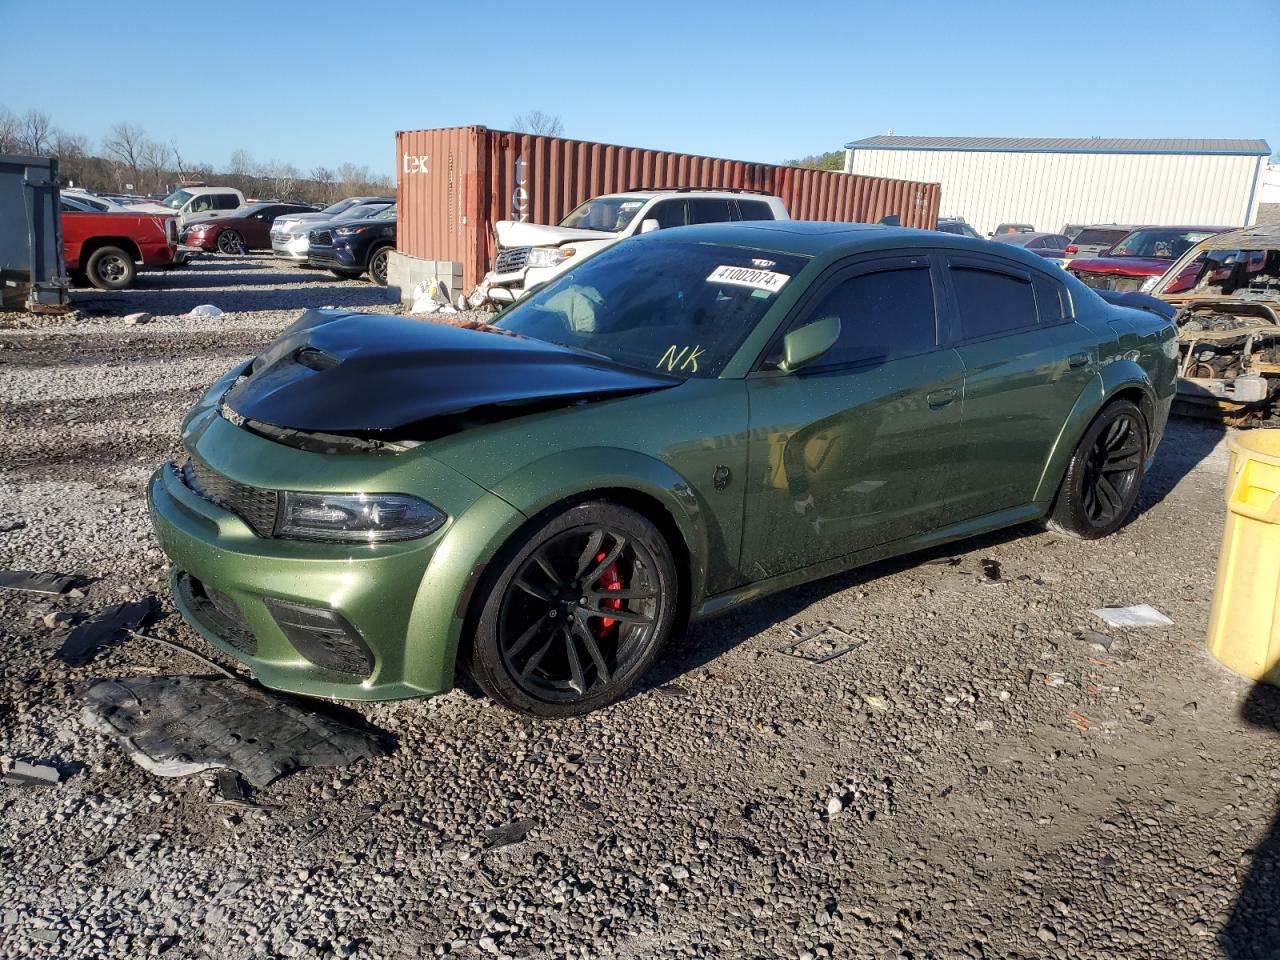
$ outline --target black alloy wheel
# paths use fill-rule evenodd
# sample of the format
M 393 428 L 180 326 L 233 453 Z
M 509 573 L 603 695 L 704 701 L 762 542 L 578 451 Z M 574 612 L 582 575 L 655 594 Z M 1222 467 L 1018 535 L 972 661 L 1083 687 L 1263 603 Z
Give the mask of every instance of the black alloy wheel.
M 381 286 L 386 286 L 388 274 L 388 264 L 390 247 L 384 246 L 374 251 L 370 258 L 368 268 L 368 275 L 373 282 Z
M 217 241 L 217 248 L 220 253 L 227 254 L 238 254 L 242 252 L 243 244 L 241 236 L 236 230 L 228 229 L 220 232 Z
M 500 572 L 476 594 L 484 598 L 472 643 L 470 670 L 485 692 L 514 710 L 541 716 L 577 715 L 618 700 L 653 660 L 673 627 L 678 589 L 671 552 L 660 532 L 647 518 L 619 505 L 601 502 L 578 505 L 551 519 L 519 546 L 505 563 L 495 563 Z
M 1083 489 L 1083 505 L 1088 518 L 1097 525 L 1106 525 L 1127 513 L 1131 503 L 1131 492 L 1138 481 L 1142 461 L 1141 426 L 1133 415 L 1127 413 L 1113 419 L 1105 431 L 1099 434 L 1085 461 Z
M 1093 539 L 1112 534 L 1123 525 L 1136 504 L 1144 474 L 1149 434 L 1146 420 L 1139 408 L 1129 400 L 1116 400 L 1103 409 L 1085 432 L 1071 458 L 1048 520 L 1048 525 L 1059 532 L 1086 539 Z

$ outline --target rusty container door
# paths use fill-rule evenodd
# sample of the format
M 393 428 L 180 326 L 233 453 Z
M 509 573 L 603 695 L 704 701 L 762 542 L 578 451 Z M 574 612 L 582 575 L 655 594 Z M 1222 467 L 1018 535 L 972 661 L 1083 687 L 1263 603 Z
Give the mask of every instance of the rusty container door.
M 496 253 L 493 224 L 501 220 L 521 220 L 556 225 L 579 203 L 594 196 L 643 188 L 703 187 L 758 191 L 779 196 L 794 219 L 874 223 L 887 216 L 897 216 L 902 225 L 930 229 L 936 225 L 939 185 L 690 155 L 474 127 L 402 132 L 397 135 L 400 212 L 398 249 L 417 258 L 461 261 L 467 290 L 480 281 Z

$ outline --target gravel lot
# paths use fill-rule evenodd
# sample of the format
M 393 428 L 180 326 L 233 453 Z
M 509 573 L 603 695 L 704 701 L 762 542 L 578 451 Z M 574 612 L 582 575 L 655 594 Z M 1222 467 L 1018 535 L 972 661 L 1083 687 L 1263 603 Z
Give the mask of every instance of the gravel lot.
M 359 706 L 358 713 L 395 739 L 392 755 L 342 770 L 305 770 L 254 794 L 258 809 L 219 806 L 211 775 L 161 780 L 136 767 L 115 744 L 80 725 L 78 686 L 102 678 L 205 671 L 198 662 L 138 638 L 76 669 L 52 658 L 63 635 L 42 621 L 53 610 L 86 615 L 110 603 L 156 593 L 165 614 L 149 633 L 212 653 L 168 603 L 164 561 L 148 528 L 142 487 L 153 466 L 176 455 L 179 418 L 205 385 L 312 305 L 384 309 L 379 288 L 250 257 L 205 259 L 180 272 L 143 274 L 143 287 L 127 293 L 78 292 L 75 319 L 0 314 L 0 531 L 0 567 L 76 571 L 94 578 L 83 599 L 0 591 L 0 754 L 59 767 L 63 782 L 46 789 L 0 785 L 0 956 L 127 957 L 371 956 L 942 958 L 1280 957 L 1280 832 L 1273 821 L 1280 784 L 1280 698 L 1221 669 L 1203 650 L 1224 504 L 1225 436 L 1213 426 L 1174 421 L 1131 525 L 1107 541 L 1083 544 L 1026 528 L 828 579 L 692 630 L 625 702 L 581 720 L 542 724 L 514 716 L 464 690 L 433 700 Z M 799 630 L 826 623 L 867 642 L 822 665 L 776 653 Z M 1174 619 L 1169 629 L 1109 631 L 1088 608 L 1147 602 Z M 201 302 L 229 311 L 216 321 L 178 316 Z M 490 829 L 528 820 L 508 844 L 491 846 Z M 984 583 L 983 559 L 999 561 L 1005 583 Z M 1110 650 L 1091 646 L 1084 629 L 1111 635 Z M 135 309 L 156 315 L 143 327 L 119 319 Z

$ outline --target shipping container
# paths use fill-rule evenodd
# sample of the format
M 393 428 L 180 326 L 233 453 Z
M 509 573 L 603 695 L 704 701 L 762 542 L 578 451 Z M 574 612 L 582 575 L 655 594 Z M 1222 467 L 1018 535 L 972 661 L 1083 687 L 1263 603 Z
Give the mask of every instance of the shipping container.
M 1028 223 L 1040 231 L 1058 231 L 1065 223 L 1242 226 L 1255 222 L 1269 147 L 1265 140 L 1203 139 L 926 137 L 885 135 L 846 143 L 846 170 L 855 174 L 937 180 L 945 194 L 943 214 L 964 218 L 978 231 L 987 235 L 1001 223 Z
M 463 287 L 473 289 L 490 267 L 495 251 L 494 223 L 505 219 L 557 225 L 576 205 L 594 196 L 645 188 L 700 187 L 754 190 L 779 196 L 794 219 L 872 223 L 896 215 L 902 225 L 930 229 L 937 223 L 939 185 L 690 155 L 468 126 L 396 133 L 399 211 L 397 248 L 401 254 L 425 260 L 460 262 Z

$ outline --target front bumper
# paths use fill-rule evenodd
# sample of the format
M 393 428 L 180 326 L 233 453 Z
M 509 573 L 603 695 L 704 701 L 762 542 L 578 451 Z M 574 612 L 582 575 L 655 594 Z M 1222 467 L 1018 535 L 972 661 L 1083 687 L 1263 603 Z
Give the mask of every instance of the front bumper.
M 309 238 L 305 235 L 294 238 L 272 234 L 271 238 L 272 250 L 275 257 L 297 262 L 304 262 L 308 260 L 309 246 Z
M 483 283 L 487 286 L 488 297 L 494 303 L 510 303 L 521 297 L 527 289 L 550 280 L 567 271 L 572 265 L 571 261 L 566 261 L 554 267 L 528 267 L 517 272 L 502 274 L 491 272 L 485 276 Z
M 360 263 L 352 250 L 346 246 L 310 246 L 308 252 L 307 259 L 312 265 L 328 268 L 338 268 L 348 270 L 360 270 L 364 269 L 364 264 Z
M 524 519 L 516 510 L 447 468 L 421 459 L 403 469 L 432 476 L 433 500 L 450 515 L 450 522 L 431 536 L 417 540 L 371 545 L 324 543 L 258 537 L 241 518 L 190 490 L 171 463 L 156 470 L 148 486 L 149 511 L 160 545 L 173 564 L 173 598 L 184 619 L 211 644 L 248 666 L 266 686 L 293 693 L 340 699 L 378 700 L 430 695 L 450 690 L 463 621 L 459 611 L 491 542 L 504 537 Z M 240 464 L 267 465 L 267 474 L 316 477 L 327 461 L 343 461 L 329 472 L 339 484 L 361 455 L 339 456 L 298 451 L 253 435 L 216 417 L 196 430 L 195 455 Z M 315 654 L 292 641 L 280 622 L 280 603 L 336 616 L 356 633 L 372 665 L 357 672 L 336 671 L 317 664 Z M 231 607 L 233 630 L 226 616 L 210 616 L 209 604 L 194 602 L 190 583 L 189 578 Z
M 208 252 L 213 252 L 217 250 L 218 233 L 210 233 L 192 234 L 188 233 L 183 236 L 183 245 L 198 250 Z

